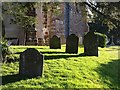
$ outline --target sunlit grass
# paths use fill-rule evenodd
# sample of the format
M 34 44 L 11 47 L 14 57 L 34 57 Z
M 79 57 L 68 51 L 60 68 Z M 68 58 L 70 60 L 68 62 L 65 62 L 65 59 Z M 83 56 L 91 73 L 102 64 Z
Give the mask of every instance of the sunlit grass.
M 2 88 L 5 89 L 9 90 L 11 89 L 15 89 L 15 90 L 19 88 L 20 90 L 22 89 L 35 88 L 33 89 L 40 88 L 85 88 L 118 88 L 120 85 L 120 81 L 119 77 L 120 71 L 119 73 L 120 67 L 119 68 L 120 60 L 119 58 L 118 60 L 118 49 L 120 52 L 120 50 L 117 46 L 113 46 L 108 48 L 99 48 L 99 55 L 98 57 L 94 56 L 84 56 L 83 53 L 83 47 L 79 46 L 79 53 L 77 54 L 71 54 L 65 53 L 65 45 L 63 45 L 61 49 L 49 49 L 49 47 L 47 46 L 12 46 L 10 47 L 13 52 L 14 53 L 22 52 L 28 48 L 35 48 L 42 53 L 43 53 L 44 57 L 44 69 L 43 76 L 41 77 L 31 78 L 27 78 L 21 77 L 18 75 L 19 71 L 19 62 L 17 61 L 13 63 L 9 63 L 5 64 L 2 65 L 3 85 Z M 19 54 L 14 54 L 14 57 L 15 55 L 18 59 L 19 61 Z

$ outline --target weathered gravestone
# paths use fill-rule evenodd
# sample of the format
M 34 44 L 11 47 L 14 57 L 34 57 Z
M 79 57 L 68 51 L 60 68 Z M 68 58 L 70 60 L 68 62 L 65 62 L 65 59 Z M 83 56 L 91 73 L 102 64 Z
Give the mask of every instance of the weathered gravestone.
M 84 42 L 84 54 L 90 56 L 98 56 L 98 46 L 97 39 L 97 35 L 94 34 L 94 32 L 88 32 L 84 37 L 83 44 Z
M 68 36 L 66 40 L 66 53 L 78 53 L 78 44 L 79 38 L 74 34 L 72 34 Z
M 43 66 L 43 55 L 36 50 L 37 49 L 31 48 L 29 48 L 22 53 L 20 55 L 19 69 L 19 73 L 20 75 L 24 75 L 29 77 L 42 76 Z
M 61 47 L 60 38 L 59 38 L 55 35 L 51 38 L 50 39 L 50 49 L 61 49 Z

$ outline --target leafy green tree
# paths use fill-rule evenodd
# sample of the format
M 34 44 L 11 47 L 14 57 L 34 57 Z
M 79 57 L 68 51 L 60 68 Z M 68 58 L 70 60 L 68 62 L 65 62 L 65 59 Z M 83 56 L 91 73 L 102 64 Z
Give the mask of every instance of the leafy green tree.
M 86 4 L 91 10 L 93 14 L 93 18 L 92 18 L 94 25 L 98 32 L 101 32 L 107 34 L 107 35 L 109 39 L 109 40 L 108 44 L 112 43 L 112 40 L 116 45 L 120 45 L 120 37 L 119 39 L 120 33 L 120 23 L 119 25 L 120 21 L 120 12 L 119 14 L 120 10 L 120 2 L 99 2 L 93 3 L 89 1 L 90 2 L 84 2 L 84 4 Z M 113 40 L 112 38 L 113 36 Z
M 90 1 L 88 2 L 84 2 L 84 4 L 86 4 L 91 10 L 93 14 L 93 21 L 96 22 L 94 21 L 99 20 L 99 22 L 101 22 L 105 24 L 108 24 L 106 25 L 110 28 L 108 29 L 111 29 L 119 27 L 120 19 L 120 12 L 119 14 L 120 10 L 120 2 L 99 2 L 93 3 Z
M 22 28 L 27 29 L 31 26 L 35 25 L 36 21 L 35 22 L 35 17 L 29 15 L 30 12 L 28 11 L 34 11 L 35 3 L 33 2 L 4 2 L 3 5 L 3 14 L 7 14 L 12 16 L 15 18 L 11 19 L 12 24 L 13 23 L 19 24 L 17 25 L 24 27 Z

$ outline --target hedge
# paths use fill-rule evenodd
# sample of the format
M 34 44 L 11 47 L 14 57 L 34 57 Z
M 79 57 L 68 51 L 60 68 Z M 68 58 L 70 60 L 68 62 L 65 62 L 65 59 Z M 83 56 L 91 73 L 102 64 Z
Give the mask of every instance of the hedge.
M 97 35 L 98 39 L 98 47 L 104 48 L 105 47 L 106 47 L 107 36 L 105 34 L 99 33 L 96 32 L 95 34 Z

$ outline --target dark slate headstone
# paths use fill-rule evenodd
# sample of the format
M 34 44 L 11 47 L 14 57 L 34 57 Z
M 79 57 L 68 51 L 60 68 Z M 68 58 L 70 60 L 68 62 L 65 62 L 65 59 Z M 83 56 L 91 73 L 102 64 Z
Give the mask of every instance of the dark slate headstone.
M 68 36 L 66 40 L 66 53 L 76 53 L 77 55 L 78 51 L 78 44 L 79 38 L 74 34 L 72 34 Z
M 43 55 L 36 50 L 37 49 L 31 48 L 29 48 L 22 53 L 20 55 L 19 69 L 19 73 L 20 75 L 24 75 L 30 77 L 42 76 L 43 66 Z
M 60 38 L 59 38 L 55 35 L 51 38 L 50 39 L 50 49 L 61 49 L 61 47 Z
M 94 34 L 94 32 L 88 32 L 84 37 L 83 44 L 84 42 L 84 54 L 90 56 L 98 56 L 98 46 L 97 39 L 97 35 Z

